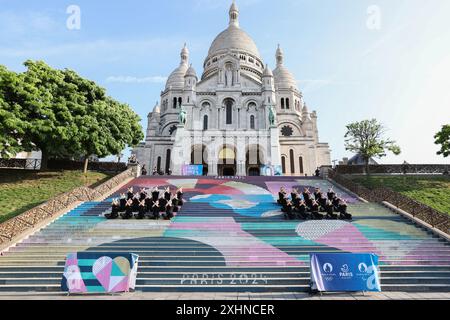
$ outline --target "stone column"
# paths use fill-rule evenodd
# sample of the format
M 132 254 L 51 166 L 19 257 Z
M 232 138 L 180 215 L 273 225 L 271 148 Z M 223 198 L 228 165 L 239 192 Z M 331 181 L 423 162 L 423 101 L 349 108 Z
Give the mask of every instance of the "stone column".
M 186 139 L 186 133 L 184 125 L 178 125 L 176 133 L 175 140 L 173 147 L 172 154 L 172 174 L 175 175 L 181 175 L 182 173 L 182 167 L 185 161 L 185 145 L 188 139 Z
M 246 162 L 246 149 L 245 138 L 241 137 L 238 137 L 236 142 L 236 147 L 237 155 L 236 153 L 237 176 L 246 176 L 245 164 Z
M 270 155 L 270 160 L 268 159 L 272 166 L 280 166 L 281 164 L 281 155 L 279 141 L 279 135 L 278 128 L 275 126 L 271 126 L 270 129 L 270 146 L 271 150 Z

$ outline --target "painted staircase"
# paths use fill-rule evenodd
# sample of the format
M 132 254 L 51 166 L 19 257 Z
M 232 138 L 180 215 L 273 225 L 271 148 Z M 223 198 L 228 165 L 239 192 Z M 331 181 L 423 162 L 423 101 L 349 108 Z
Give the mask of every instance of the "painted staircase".
M 10 249 L 0 257 L 0 292 L 59 292 L 66 254 L 81 251 L 106 252 L 132 252 L 140 256 L 136 291 L 156 292 L 300 292 L 309 290 L 309 254 L 316 252 L 374 252 L 380 256 L 382 290 L 387 291 L 419 291 L 450 292 L 450 244 L 380 205 L 363 203 L 339 190 L 337 191 L 350 201 L 350 211 L 354 216 L 353 222 L 333 221 L 286 221 L 280 213 L 280 209 L 274 202 L 274 197 L 280 185 L 320 187 L 325 191 L 329 186 L 327 181 L 298 178 L 248 178 L 236 180 L 219 179 L 159 178 L 140 177 L 122 189 L 132 185 L 137 188 L 159 186 L 183 187 L 188 201 L 178 216 L 171 221 L 107 220 L 101 216 L 111 208 L 109 202 L 85 202 Z

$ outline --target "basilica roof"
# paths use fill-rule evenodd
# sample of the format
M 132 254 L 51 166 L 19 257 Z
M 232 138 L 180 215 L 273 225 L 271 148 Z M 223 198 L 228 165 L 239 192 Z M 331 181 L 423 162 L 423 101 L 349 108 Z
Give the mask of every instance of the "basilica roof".
M 228 52 L 241 60 L 241 66 L 245 65 L 246 68 L 243 72 L 248 74 L 251 77 L 256 77 L 255 80 L 259 80 L 257 74 L 261 76 L 264 68 L 264 64 L 259 51 L 253 39 L 243 30 L 239 27 L 239 9 L 234 1 L 229 11 L 229 27 L 223 31 L 215 38 L 210 47 L 207 58 L 205 60 L 203 78 L 217 71 L 217 64 Z
M 247 33 L 237 26 L 230 24 L 230 26 L 225 30 L 218 35 L 213 42 L 209 50 L 208 56 L 213 56 L 219 53 L 225 52 L 229 50 L 237 50 L 249 53 L 261 60 L 261 57 L 258 49 L 255 43 L 251 37 Z

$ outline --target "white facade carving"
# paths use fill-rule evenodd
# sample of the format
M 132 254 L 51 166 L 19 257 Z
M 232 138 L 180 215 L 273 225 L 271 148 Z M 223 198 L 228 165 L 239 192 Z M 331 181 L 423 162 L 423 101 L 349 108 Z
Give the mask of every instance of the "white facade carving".
M 168 79 L 160 101 L 148 117 L 148 127 L 145 141 L 133 151 L 139 162 L 147 167 L 150 172 L 156 167 L 160 172 L 167 172 L 169 167 L 174 175 L 180 175 L 182 166 L 191 164 L 204 165 L 205 173 L 209 175 L 258 175 L 262 165 L 282 165 L 284 175 L 311 175 L 319 166 L 331 164 L 329 144 L 319 142 L 316 112 L 309 112 L 294 77 L 284 65 L 284 54 L 279 46 L 276 52 L 277 66 L 273 71 L 263 62 L 256 45 L 249 35 L 239 27 L 239 11 L 234 1 L 229 13 L 230 21 L 228 28 L 217 36 L 213 42 L 204 63 L 202 77 L 198 78 L 195 70 L 189 63 L 189 51 L 185 44 L 181 52 L 181 61 L 179 67 L 172 72 Z M 271 108 L 277 110 L 273 125 L 269 118 Z M 185 124 L 180 122 L 180 114 L 182 110 L 186 112 Z

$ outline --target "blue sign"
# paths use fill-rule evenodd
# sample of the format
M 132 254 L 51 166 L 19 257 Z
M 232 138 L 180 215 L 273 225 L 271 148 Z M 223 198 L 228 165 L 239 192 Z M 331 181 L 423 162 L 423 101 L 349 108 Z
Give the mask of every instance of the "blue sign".
M 261 175 L 264 176 L 282 176 L 282 166 L 273 166 L 265 165 L 261 167 Z
M 184 165 L 182 168 L 182 175 L 185 176 L 203 176 L 203 165 Z
M 377 292 L 381 292 L 378 263 L 378 256 L 374 254 L 364 254 L 339 253 L 335 254 L 311 254 L 310 267 L 311 265 L 311 289 L 323 292 L 354 292 L 358 291 Z

